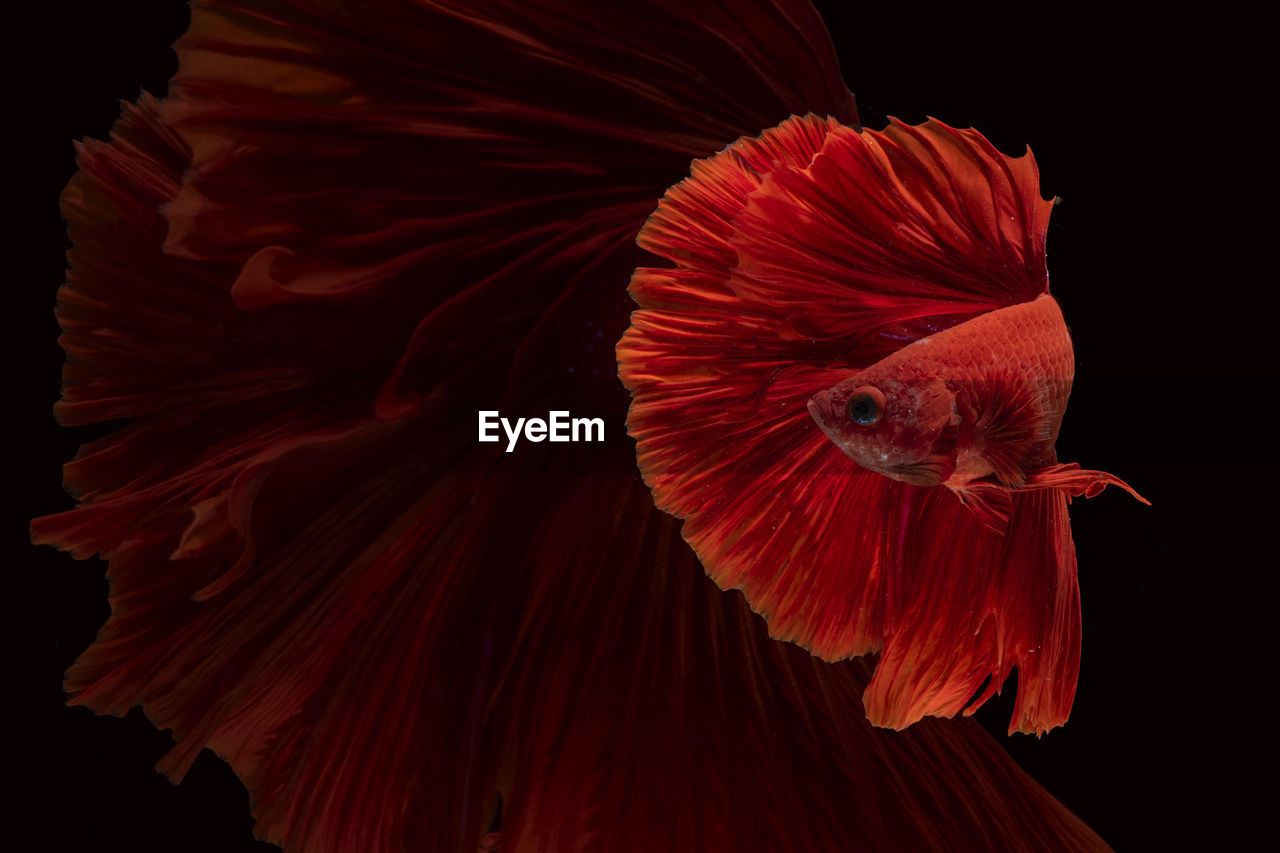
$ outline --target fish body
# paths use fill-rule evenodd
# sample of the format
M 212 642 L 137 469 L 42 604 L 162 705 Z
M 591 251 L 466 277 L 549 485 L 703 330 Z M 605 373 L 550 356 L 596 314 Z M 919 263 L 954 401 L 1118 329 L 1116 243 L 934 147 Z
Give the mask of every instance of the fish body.
M 809 413 L 835 445 L 865 468 L 895 480 L 921 486 L 946 486 L 989 526 L 1003 533 L 1008 517 L 1007 503 L 1011 489 L 1059 487 L 1082 492 L 1096 483 L 1125 485 L 1110 475 L 1058 465 L 1054 447 L 1074 377 L 1074 357 L 1069 333 L 1059 306 L 1049 294 L 1033 300 L 992 311 L 912 343 L 809 399 Z

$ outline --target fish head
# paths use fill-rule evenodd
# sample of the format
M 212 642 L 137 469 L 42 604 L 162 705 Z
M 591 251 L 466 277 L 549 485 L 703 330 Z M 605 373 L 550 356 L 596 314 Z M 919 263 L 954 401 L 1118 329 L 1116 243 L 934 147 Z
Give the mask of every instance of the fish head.
M 923 486 L 938 485 L 951 476 L 956 464 L 956 428 L 960 421 L 955 409 L 955 395 L 941 378 L 915 378 L 873 366 L 827 389 L 815 393 L 808 402 L 809 412 L 827 437 L 861 466 L 895 480 Z

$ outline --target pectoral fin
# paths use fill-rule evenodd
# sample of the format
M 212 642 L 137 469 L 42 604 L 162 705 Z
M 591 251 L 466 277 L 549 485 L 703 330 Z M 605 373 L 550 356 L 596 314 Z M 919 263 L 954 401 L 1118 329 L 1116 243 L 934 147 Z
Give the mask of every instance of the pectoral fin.
M 1014 488 L 1024 487 L 1024 472 L 1036 461 L 1041 461 L 1044 445 L 1053 441 L 1053 424 L 1061 417 L 1053 412 L 1048 388 L 1045 384 L 1027 383 L 992 382 L 983 384 L 979 392 L 982 397 L 982 413 L 973 428 L 980 438 L 983 458 L 990 464 L 1000 482 Z

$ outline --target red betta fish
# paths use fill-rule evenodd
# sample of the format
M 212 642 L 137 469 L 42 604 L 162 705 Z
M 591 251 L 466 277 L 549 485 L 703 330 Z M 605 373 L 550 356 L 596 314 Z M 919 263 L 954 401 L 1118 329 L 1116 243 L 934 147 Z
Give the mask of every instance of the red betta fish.
M 895 121 L 881 133 L 811 116 L 792 120 L 694 164 L 690 178 L 671 189 L 638 238 L 642 246 L 676 263 L 676 267 L 637 269 L 630 290 L 641 307 L 618 347 L 622 378 L 634 396 L 628 422 L 644 475 L 660 507 L 685 520 L 683 533 L 719 586 L 740 589 L 777 638 L 796 642 L 828 661 L 876 652 L 881 656 L 863 701 L 873 723 L 900 729 L 927 715 L 971 714 L 1019 668 L 1018 697 L 1010 730 L 1041 732 L 1065 722 L 1074 695 L 1079 659 L 1079 597 L 1067 509 L 1069 495 L 1093 495 L 1118 478 L 1057 461 L 1054 448 L 1074 369 L 1067 327 L 1048 289 L 1043 239 L 1052 203 L 1040 198 L 1034 160 L 1001 156 L 980 134 L 931 121 L 914 128 Z
M 858 122 L 825 27 L 805 0 L 196 0 L 168 97 L 126 107 L 110 139 L 80 147 L 79 171 L 62 197 L 73 249 L 57 311 L 68 358 L 58 416 L 66 423 L 130 420 L 88 447 L 64 471 L 79 506 L 35 522 L 36 538 L 82 556 L 109 559 L 112 616 L 66 677 L 72 703 L 119 715 L 136 706 L 177 741 L 160 767 L 176 781 L 207 747 L 227 761 L 252 793 L 256 835 L 306 853 L 1107 849 L 1073 814 L 1024 774 L 975 721 L 926 721 L 897 736 L 872 728 L 862 707 L 870 668 L 862 661 L 828 662 L 774 639 L 738 594 L 724 594 L 705 576 L 676 521 L 655 509 L 629 444 L 611 425 L 613 442 L 572 448 L 546 441 L 509 453 L 475 440 L 475 411 L 500 408 L 515 415 L 571 406 L 619 425 L 628 407 L 610 344 L 627 329 L 627 281 L 645 260 L 634 236 L 689 163 L 797 112 Z M 679 231 L 704 242 L 687 255 L 752 274 L 730 286 L 695 280 L 701 272 L 651 271 L 640 276 L 638 323 L 668 322 L 653 306 L 695 299 L 680 345 L 712 347 L 686 378 L 731 432 L 700 434 L 685 473 L 719 460 L 752 483 L 750 514 L 731 515 L 734 495 L 709 475 L 676 491 L 719 522 L 740 523 L 749 552 L 779 565 L 777 547 L 861 582 L 898 561 L 932 603 L 963 577 L 922 569 L 916 551 L 879 557 L 850 536 L 871 537 L 901 483 L 867 476 L 808 423 L 803 401 L 916 335 L 929 317 L 997 308 L 994 299 L 922 301 L 915 320 L 894 309 L 849 314 L 847 287 L 816 303 L 812 292 L 779 288 L 761 265 L 780 263 L 789 271 L 813 268 L 800 226 L 764 212 L 781 245 L 754 252 L 720 242 L 729 219 Z M 810 161 L 822 142 L 858 134 L 815 118 L 738 144 L 727 155 L 694 163 L 736 218 L 769 201 L 756 187 L 775 165 Z M 951 673 L 955 656 L 938 652 L 935 614 L 867 606 L 875 643 L 895 624 L 876 677 L 882 684 L 895 648 Z M 648 370 L 665 385 L 639 391 L 632 421 L 666 389 L 675 354 L 625 362 L 634 389 Z M 831 525 L 810 531 L 785 522 L 765 548 L 759 535 L 777 520 L 769 498 Z M 812 607 L 844 607 L 827 621 L 849 625 L 849 598 L 818 575 Z M 1015 600 L 1032 606 L 1039 587 L 995 597 L 997 617 Z M 804 624 L 812 609 L 773 613 L 771 629 Z M 858 178 L 816 174 L 819 187 L 842 193 Z M 724 567 L 685 523 L 684 533 L 717 572 Z M 796 371 L 797 348 L 834 367 Z M 838 325 L 881 318 L 869 338 Z M 643 236 L 655 240 L 678 186 Z M 925 490 L 911 512 L 946 508 Z M 641 454 L 652 480 L 654 445 L 642 434 Z M 794 291 L 802 308 L 771 314 Z M 648 288 L 673 280 L 669 300 Z M 795 466 L 799 476 L 779 479 L 776 466 Z

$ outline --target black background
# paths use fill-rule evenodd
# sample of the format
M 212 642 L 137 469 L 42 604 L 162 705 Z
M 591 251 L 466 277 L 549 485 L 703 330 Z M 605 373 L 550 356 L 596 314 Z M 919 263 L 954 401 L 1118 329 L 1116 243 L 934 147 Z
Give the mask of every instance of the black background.
M 872 16 L 847 3 L 820 2 L 866 126 L 882 127 L 888 114 L 916 123 L 928 115 L 980 130 L 1007 154 L 1030 144 L 1040 165 L 1044 195 L 1060 195 L 1048 240 L 1052 285 L 1075 337 L 1078 377 L 1059 446 L 1062 459 L 1118 473 L 1153 501 L 1144 508 L 1115 490 L 1072 507 L 1085 617 L 1082 675 L 1071 721 L 1042 739 L 1003 736 L 1012 703 L 1010 690 L 978 715 L 1021 765 L 1121 851 L 1178 848 L 1246 832 L 1252 786 L 1268 774 L 1269 677 L 1272 640 L 1247 635 L 1271 597 L 1274 550 L 1261 547 L 1273 519 L 1274 375 L 1272 355 L 1274 274 L 1251 258 L 1262 215 L 1260 180 L 1270 144 L 1253 114 L 1243 35 L 1259 24 L 1053 8 L 935 14 L 919 8 Z M 6 534 L 19 548 L 8 564 L 10 617 L 20 681 L 10 705 L 22 712 L 13 777 L 25 792 L 11 830 L 40 849 L 271 850 L 252 840 L 247 795 L 227 766 L 206 752 L 180 787 L 152 771 L 171 742 L 135 712 L 120 721 L 65 707 L 60 677 L 107 617 L 104 565 L 22 545 L 29 517 L 68 508 L 57 467 L 98 430 L 58 430 L 51 417 L 62 359 L 52 308 L 66 246 L 57 208 L 57 192 L 74 171 L 71 139 L 106 136 L 121 98 L 133 99 L 141 87 L 160 95 L 177 64 L 169 46 L 186 27 L 184 2 L 152 4 L 49 4 L 50 17 L 21 29 L 9 49 L 30 58 L 15 79 L 9 137 L 21 153 L 9 160 L 20 272 L 8 284 L 18 298 L 7 323 L 19 396 L 8 416 L 25 434 L 12 444 L 16 505 L 6 515 Z

